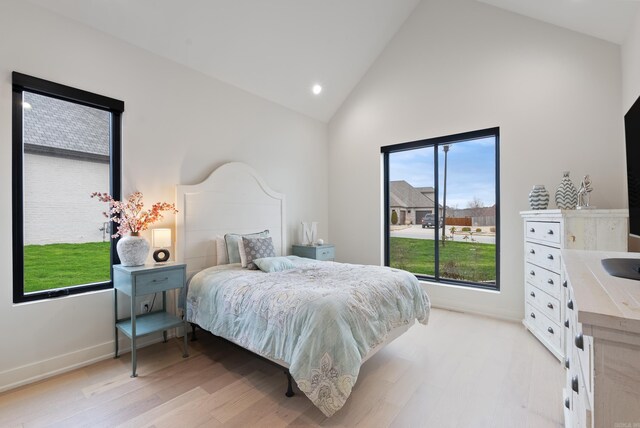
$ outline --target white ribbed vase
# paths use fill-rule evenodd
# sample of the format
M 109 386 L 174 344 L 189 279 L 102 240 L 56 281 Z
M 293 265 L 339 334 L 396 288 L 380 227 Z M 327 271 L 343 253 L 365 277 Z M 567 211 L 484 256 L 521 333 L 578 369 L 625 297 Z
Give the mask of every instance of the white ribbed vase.
M 547 209 L 549 201 L 549 194 L 544 185 L 535 185 L 529 195 L 529 200 L 530 206 L 532 210 L 542 210 Z
M 150 246 L 146 239 L 138 235 L 134 236 L 128 235 L 123 237 L 118 241 L 116 249 L 122 265 L 125 266 L 137 266 L 144 265 L 147 258 Z

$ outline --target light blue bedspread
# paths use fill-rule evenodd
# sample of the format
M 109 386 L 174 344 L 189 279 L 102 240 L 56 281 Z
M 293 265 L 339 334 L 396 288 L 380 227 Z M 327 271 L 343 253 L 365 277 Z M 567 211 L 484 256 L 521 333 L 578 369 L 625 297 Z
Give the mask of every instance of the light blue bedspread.
M 239 264 L 219 266 L 203 270 L 194 276 L 190 283 L 187 298 L 187 319 L 213 333 L 265 357 L 286 362 L 297 385 L 325 415 L 330 416 L 343 406 L 356 381 L 363 358 L 374 347 L 385 340 L 391 329 L 417 320 L 426 325 L 431 305 L 427 295 L 413 274 L 392 268 L 315 261 L 290 256 L 296 267 L 287 271 L 271 273 L 242 269 Z

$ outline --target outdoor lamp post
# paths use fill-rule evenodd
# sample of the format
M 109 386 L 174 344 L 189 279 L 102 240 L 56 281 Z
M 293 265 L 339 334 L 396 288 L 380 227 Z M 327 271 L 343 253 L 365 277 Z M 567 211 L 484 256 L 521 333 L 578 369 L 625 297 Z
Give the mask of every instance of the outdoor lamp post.
M 443 198 L 443 205 L 442 228 L 442 246 L 446 245 L 445 244 L 445 237 L 446 215 L 446 197 L 447 175 L 447 156 L 449 149 L 449 145 L 443 145 L 444 157 L 444 175 Z

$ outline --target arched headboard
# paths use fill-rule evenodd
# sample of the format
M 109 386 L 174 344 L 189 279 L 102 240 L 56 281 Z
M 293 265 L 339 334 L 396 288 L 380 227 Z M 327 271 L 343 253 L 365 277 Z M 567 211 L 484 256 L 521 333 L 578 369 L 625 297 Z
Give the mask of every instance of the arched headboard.
M 227 233 L 250 233 L 269 229 L 277 255 L 286 254 L 285 196 L 271 189 L 252 167 L 240 162 L 233 162 L 222 165 L 215 170 L 202 183 L 191 185 L 176 185 L 176 206 L 178 210 L 176 217 L 176 260 L 187 264 L 187 278 L 205 268 L 216 265 L 216 248 L 215 239 L 218 235 L 222 237 Z

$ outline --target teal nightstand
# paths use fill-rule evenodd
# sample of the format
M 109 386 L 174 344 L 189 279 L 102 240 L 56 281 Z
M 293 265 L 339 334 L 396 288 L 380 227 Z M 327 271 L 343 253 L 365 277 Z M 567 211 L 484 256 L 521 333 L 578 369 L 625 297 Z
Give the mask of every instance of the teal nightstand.
M 175 315 L 166 312 L 166 291 L 176 289 L 180 290 L 185 287 L 186 275 L 186 264 L 164 263 L 164 264 L 127 267 L 120 265 L 114 265 L 113 269 L 115 323 L 115 358 L 118 358 L 118 331 L 122 332 L 131 339 L 132 365 L 132 377 L 136 377 L 137 358 L 136 351 L 136 342 L 139 337 L 156 332 L 162 331 L 165 343 L 167 340 L 167 329 L 184 326 L 184 346 L 183 357 L 188 357 L 187 338 L 187 325 L 186 321 Z M 150 294 L 154 294 L 162 291 L 162 309 L 142 315 L 136 315 L 136 297 Z M 131 297 L 131 318 L 118 319 L 118 291 Z
M 334 245 L 327 244 L 325 245 L 310 246 L 300 245 L 292 245 L 292 254 L 296 256 L 319 260 L 326 261 L 333 261 L 335 258 L 335 249 Z

